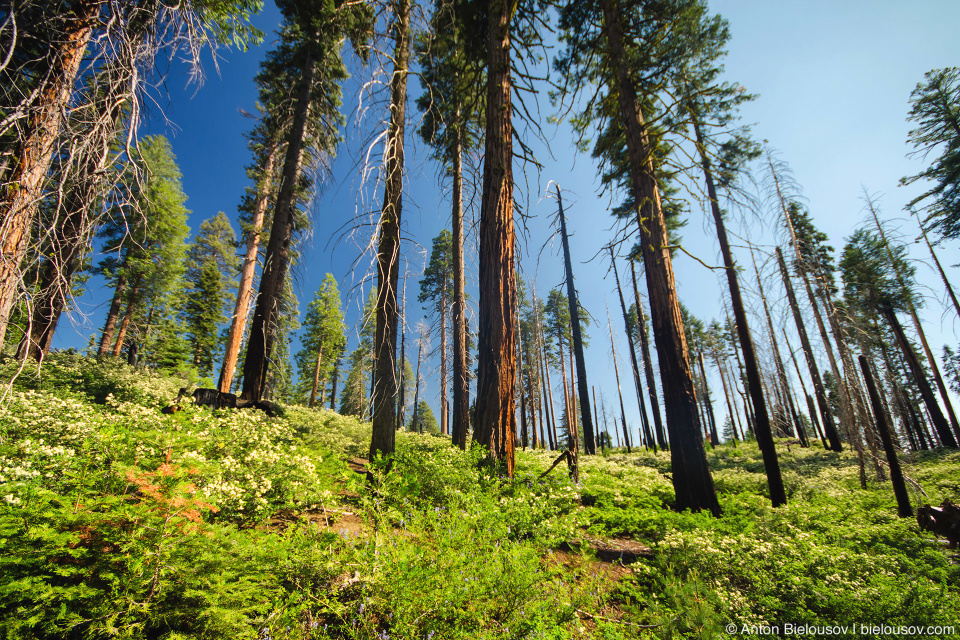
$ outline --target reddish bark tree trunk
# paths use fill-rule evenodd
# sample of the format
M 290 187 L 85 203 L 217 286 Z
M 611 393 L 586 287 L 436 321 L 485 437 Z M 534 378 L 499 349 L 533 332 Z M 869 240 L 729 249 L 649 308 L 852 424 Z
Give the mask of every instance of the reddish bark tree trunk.
M 510 478 L 514 472 L 515 423 L 514 392 L 516 363 L 514 353 L 516 307 L 514 254 L 515 236 L 513 218 L 512 125 L 510 25 L 515 5 L 507 0 L 490 0 L 488 7 L 487 121 L 480 226 L 479 299 L 479 349 L 475 431 L 474 439 L 488 449 L 490 458 L 501 462 Z
M 469 413 L 468 398 L 469 386 L 467 361 L 465 280 L 463 247 L 464 243 L 463 221 L 462 146 L 459 126 L 455 130 L 455 142 L 453 188 L 453 208 L 452 217 L 454 289 L 451 310 L 453 326 L 453 405 L 451 429 L 454 443 L 462 449 L 466 448 L 469 429 Z
M 251 227 L 247 234 L 246 245 L 237 292 L 237 297 L 229 331 L 226 339 L 224 359 L 217 388 L 224 393 L 229 393 L 232 386 L 241 345 L 251 298 L 263 225 L 271 191 L 272 180 L 278 152 L 275 144 L 268 154 L 262 182 L 255 203 Z
M 64 115 L 67 109 L 84 53 L 92 34 L 100 3 L 94 0 L 81 0 L 71 9 L 71 14 L 64 22 L 63 33 L 56 50 L 50 52 L 51 62 L 48 73 L 29 108 L 30 112 L 25 129 L 19 142 L 13 150 L 13 164 L 0 206 L 2 221 L 0 225 L 0 348 L 4 342 L 10 316 L 21 285 L 21 263 L 27 254 L 31 229 Z

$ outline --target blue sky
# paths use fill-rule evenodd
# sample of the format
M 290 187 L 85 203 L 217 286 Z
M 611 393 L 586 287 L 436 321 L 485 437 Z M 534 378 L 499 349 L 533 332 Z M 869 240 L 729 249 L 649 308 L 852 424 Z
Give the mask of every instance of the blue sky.
M 898 178 L 922 170 L 923 162 L 905 158 L 909 93 L 929 69 L 960 64 L 960 43 L 954 33 L 960 19 L 960 4 L 946 1 L 903 2 L 852 0 L 840 3 L 817 0 L 795 1 L 713 0 L 709 8 L 728 19 L 732 33 L 725 78 L 742 84 L 759 98 L 743 110 L 744 122 L 754 123 L 755 138 L 767 141 L 791 167 L 816 223 L 839 251 L 844 241 L 864 220 L 862 188 L 877 194 L 885 216 L 901 218 L 900 231 L 912 241 L 917 227 L 903 216 L 901 208 L 921 187 L 897 187 Z M 529 216 L 522 269 L 536 283 L 540 295 L 563 283 L 558 242 L 539 252 L 552 231 L 549 221 L 555 210 L 555 201 L 543 198 L 549 180 L 564 187 L 580 301 L 598 321 L 589 330 L 593 343 L 587 357 L 588 379 L 612 408 L 616 391 L 605 324 L 605 302 L 611 307 L 629 423 L 639 424 L 622 329 L 618 324 L 616 291 L 605 260 L 590 260 L 610 238 L 609 196 L 601 196 L 593 160 L 576 154 L 568 127 L 544 125 L 550 147 L 533 142 L 544 169 L 517 190 Z M 164 85 L 169 95 L 159 100 L 145 133 L 165 133 L 171 140 L 182 171 L 194 232 L 203 220 L 223 210 L 233 219 L 247 180 L 243 169 L 250 157 L 242 134 L 253 124 L 240 110 L 253 111 L 256 95 L 253 80 L 259 61 L 270 47 L 280 14 L 271 4 L 254 22 L 268 34 L 263 46 L 244 53 L 222 50 L 218 73 L 207 58 L 203 86 L 188 86 L 184 68 L 174 63 Z M 373 102 L 358 125 L 357 90 L 370 71 L 360 70 L 345 88 L 346 141 L 334 163 L 332 177 L 311 209 L 315 226 L 294 279 L 304 308 L 328 270 L 336 276 L 345 295 L 365 277 L 369 260 L 350 270 L 370 233 L 365 226 L 346 239 L 336 234 L 356 216 L 376 208 L 382 189 L 356 177 L 370 132 L 382 114 Z M 417 123 L 413 100 L 421 88 L 411 77 L 404 223 L 411 240 L 406 246 L 409 268 L 408 345 L 421 312 L 415 300 L 419 273 L 432 238 L 449 222 L 449 206 L 428 151 L 414 134 Z M 674 262 L 681 301 L 705 321 L 722 316 L 718 275 L 681 254 Z M 938 302 L 943 296 L 923 246 L 913 246 L 910 254 L 919 261 L 919 276 L 931 295 L 923 313 L 935 352 L 945 343 L 956 345 L 958 321 Z M 102 326 L 110 293 L 93 281 L 81 305 L 87 319 L 63 326 L 53 346 L 81 345 Z M 689 223 L 683 233 L 685 248 L 708 264 L 719 264 L 717 244 L 697 201 L 692 199 Z M 748 233 L 752 242 L 769 245 L 774 239 L 771 212 L 763 211 Z M 348 297 L 348 324 L 355 322 L 368 286 Z M 717 378 L 711 378 L 718 421 L 726 414 Z M 428 400 L 436 410 L 438 386 L 435 373 L 428 375 Z M 940 247 L 941 260 L 956 263 L 956 242 Z M 539 107 L 545 119 L 552 109 L 544 94 Z M 788 326 L 782 303 L 777 305 L 778 322 Z M 764 328 L 756 315 L 750 324 L 756 335 Z M 739 249 L 737 257 L 749 267 L 749 255 Z M 475 259 L 469 267 L 475 279 Z

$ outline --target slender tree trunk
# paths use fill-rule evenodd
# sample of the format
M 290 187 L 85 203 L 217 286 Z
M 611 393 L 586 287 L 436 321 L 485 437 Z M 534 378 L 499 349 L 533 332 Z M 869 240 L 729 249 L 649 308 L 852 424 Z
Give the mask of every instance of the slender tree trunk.
M 632 331 L 629 325 L 628 315 L 615 261 L 612 245 L 609 250 L 621 307 L 630 355 L 632 370 L 641 418 L 641 422 L 647 444 L 652 446 L 655 454 L 657 451 L 657 445 L 651 434 L 647 419 L 643 394 Z M 637 303 L 638 312 L 639 314 L 639 303 Z
M 240 273 L 235 306 L 225 344 L 225 353 L 217 388 L 224 393 L 229 393 L 232 386 L 250 304 L 263 225 L 270 197 L 272 180 L 276 167 L 278 152 L 277 144 L 273 144 L 268 154 L 260 187 L 254 206 L 253 218 L 246 237 L 246 246 Z
M 612 325 L 609 314 L 609 309 L 607 309 L 608 323 L 608 330 L 610 335 L 611 345 L 611 351 L 613 359 L 615 374 L 615 378 L 617 385 L 618 395 L 621 411 L 621 416 L 623 428 L 623 440 L 624 444 L 627 448 L 628 453 L 632 452 L 625 415 L 625 410 L 623 401 L 618 369 L 615 344 L 612 329 Z
M 679 307 L 666 229 L 653 163 L 653 154 L 624 51 L 624 41 L 617 4 L 611 0 L 601 0 L 610 68 L 615 72 L 614 84 L 627 143 L 633 193 L 638 206 L 637 220 L 650 300 L 654 334 L 660 365 L 667 425 L 670 435 L 673 481 L 678 509 L 707 510 L 718 516 L 720 509 L 702 442 L 694 392 L 692 371 Z
M 820 411 L 825 434 L 829 442 L 829 448 L 835 451 L 842 451 L 842 446 L 834 422 L 820 375 L 799 310 L 793 288 L 781 250 L 777 246 L 776 253 L 781 274 L 792 311 L 804 354 L 806 358 Z
M 441 360 L 440 383 L 440 430 L 442 435 L 449 435 L 449 425 L 447 411 L 448 356 L 447 343 L 447 324 L 446 320 L 448 307 L 446 283 L 441 284 L 441 306 L 440 321 L 441 341 L 440 350 Z
M 11 313 L 20 289 L 22 276 L 21 267 L 29 247 L 32 227 L 55 146 L 74 87 L 79 68 L 101 4 L 95 0 L 80 0 L 74 4 L 63 24 L 63 34 L 49 54 L 50 63 L 47 74 L 28 108 L 30 112 L 26 125 L 13 148 L 11 168 L 6 188 L 0 201 L 0 330 L 0 349 L 3 345 Z
M 917 219 L 919 225 L 926 245 L 937 268 L 939 274 L 950 297 L 958 317 L 960 317 L 960 303 L 935 252 L 917 212 L 911 209 L 911 211 Z
M 656 390 L 655 377 L 648 338 L 645 314 L 638 290 L 634 261 L 629 259 L 631 270 L 631 276 L 637 312 L 638 332 L 640 339 L 644 370 L 654 423 L 654 427 L 656 434 L 656 440 L 661 449 L 668 450 L 668 445 L 662 421 L 659 401 Z
M 311 392 L 309 400 L 309 407 L 312 408 L 315 406 L 317 391 L 319 384 L 323 350 L 322 336 L 318 345 L 318 352 L 316 360 Z
M 759 294 L 761 299 L 774 356 L 776 369 L 783 392 L 787 396 L 787 400 L 791 414 L 795 421 L 795 427 L 803 447 L 809 446 L 801 424 L 795 418 L 796 412 L 792 400 L 789 396 L 790 392 L 788 379 L 779 348 L 770 311 L 764 291 L 759 271 L 751 247 L 751 257 L 757 281 Z
M 334 364 L 334 368 L 332 374 L 331 385 L 330 408 L 331 412 L 335 410 L 335 406 L 337 393 L 337 386 L 341 361 L 338 357 Z
M 903 517 L 912 517 L 913 513 L 902 472 L 887 423 L 880 397 L 871 372 L 868 360 L 862 354 L 859 358 L 859 362 L 869 394 L 876 422 L 885 451 L 890 470 L 891 479 L 898 506 L 898 516 Z
M 596 396 L 595 387 L 591 386 L 592 397 L 593 405 L 593 416 L 598 420 L 599 420 L 597 409 Z M 598 441 L 600 452 L 603 453 L 603 434 L 598 434 Z M 596 426 L 599 432 L 599 421 Z
M 760 380 L 760 372 L 743 302 L 738 279 L 736 267 L 729 244 L 722 213 L 720 210 L 710 160 L 706 152 L 699 124 L 695 116 L 693 125 L 706 182 L 709 200 L 723 259 L 736 327 L 746 369 L 747 381 L 756 418 L 755 433 L 762 455 L 770 492 L 771 500 L 774 507 L 786 504 L 786 497 L 772 434 L 770 422 Z
M 423 342 L 423 335 L 421 334 L 418 346 L 418 350 L 417 367 L 415 377 L 415 392 L 413 408 L 413 418 L 411 426 L 411 431 L 418 432 L 419 404 L 420 376 L 420 372 L 422 360 Z
M 702 352 L 701 350 L 698 354 L 699 364 L 704 391 L 704 401 L 709 419 L 711 442 L 711 446 L 715 446 L 719 445 L 719 439 L 713 407 L 706 375 Z
M 454 127 L 455 143 L 453 185 L 453 203 L 452 222 L 453 244 L 453 272 L 454 288 L 452 305 L 453 337 L 453 411 L 452 430 L 454 443 L 462 449 L 466 448 L 469 429 L 468 376 L 466 334 L 466 305 L 464 259 L 462 145 L 460 127 Z
M 586 451 L 587 455 L 596 455 L 596 450 L 593 422 L 589 400 L 589 388 L 587 380 L 580 322 L 579 303 L 572 270 L 569 247 L 569 242 L 561 193 L 558 185 L 557 190 L 558 206 L 567 285 L 567 296 L 570 313 L 574 354 L 576 358 L 577 386 Z
M 955 449 L 959 447 L 951 431 L 950 427 L 939 406 L 922 368 L 919 359 L 907 340 L 905 333 L 894 312 L 889 306 L 883 306 L 880 310 L 888 322 L 896 337 L 902 352 L 912 372 L 940 440 L 945 447 Z
M 308 115 L 311 101 L 310 97 L 315 71 L 313 48 L 308 46 L 301 72 L 302 76 L 287 142 L 281 181 L 278 192 L 272 224 L 243 366 L 243 376 L 242 399 L 259 402 L 265 390 L 284 284 L 289 265 L 295 206 L 295 194 L 299 180 Z M 221 386 L 230 384 L 230 379 L 222 375 Z
M 400 258 L 400 233 L 403 185 L 405 117 L 410 46 L 410 0 L 397 0 L 394 5 L 395 16 L 392 30 L 395 44 L 394 65 L 391 82 L 390 120 L 385 149 L 386 179 L 380 222 L 380 236 L 377 257 L 378 286 L 376 307 L 375 362 L 374 369 L 375 389 L 372 401 L 372 435 L 369 454 L 370 461 L 378 455 L 391 455 L 395 449 L 395 430 L 397 391 L 396 366 L 398 323 L 399 315 L 397 298 Z M 441 416 L 444 420 L 446 409 L 441 401 Z
M 549 421 L 548 432 L 549 443 L 552 450 L 557 450 L 559 447 L 557 440 L 555 408 L 554 408 L 552 383 L 549 376 L 549 367 L 546 362 L 545 351 L 545 347 L 541 342 L 541 364 L 542 374 L 546 382 L 545 392 L 549 402 L 548 409 L 548 417 Z
M 491 0 L 488 6 L 486 135 L 480 224 L 479 303 L 479 354 L 477 387 L 475 440 L 488 449 L 490 458 L 502 462 L 510 478 L 514 472 L 514 434 L 516 430 L 514 404 L 515 367 L 514 350 L 516 308 L 514 251 L 513 192 L 512 97 L 510 25 L 516 5 L 506 0 Z
M 125 337 L 139 302 L 140 292 L 144 275 L 139 274 L 134 282 L 127 299 L 127 305 L 112 353 L 113 357 L 119 357 L 125 342 Z

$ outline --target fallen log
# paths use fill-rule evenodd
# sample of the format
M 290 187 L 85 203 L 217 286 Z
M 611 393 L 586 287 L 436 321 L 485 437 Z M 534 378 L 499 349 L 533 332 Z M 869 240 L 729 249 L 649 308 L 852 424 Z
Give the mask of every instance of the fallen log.
M 938 508 L 927 505 L 920 507 L 917 512 L 918 524 L 921 530 L 932 532 L 947 539 L 951 548 L 957 548 L 960 544 L 960 507 L 946 499 Z

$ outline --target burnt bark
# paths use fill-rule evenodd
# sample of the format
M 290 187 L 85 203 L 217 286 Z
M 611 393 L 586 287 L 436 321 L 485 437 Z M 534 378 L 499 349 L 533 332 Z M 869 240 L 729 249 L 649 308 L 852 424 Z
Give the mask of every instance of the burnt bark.
M 299 88 L 292 122 L 287 141 L 287 146 L 269 239 L 243 367 L 243 382 L 241 398 L 253 402 L 260 401 L 265 390 L 284 281 L 289 267 L 295 207 L 295 193 L 301 169 L 302 153 L 310 104 L 311 89 L 315 72 L 313 49 L 308 46 L 303 65 L 301 83 Z
M 394 66 L 391 83 L 390 121 L 386 144 L 386 173 L 384 197 L 380 220 L 380 237 L 377 256 L 378 289 L 377 293 L 374 376 L 376 388 L 372 400 L 372 434 L 369 456 L 370 461 L 377 455 L 391 455 L 395 449 L 395 430 L 397 387 L 396 366 L 398 323 L 399 314 L 397 296 L 400 256 L 400 228 L 402 209 L 405 116 L 410 46 L 410 0 L 397 0 L 393 30 L 395 43 Z M 445 413 L 445 403 L 441 401 L 441 416 Z

